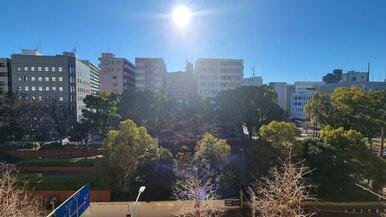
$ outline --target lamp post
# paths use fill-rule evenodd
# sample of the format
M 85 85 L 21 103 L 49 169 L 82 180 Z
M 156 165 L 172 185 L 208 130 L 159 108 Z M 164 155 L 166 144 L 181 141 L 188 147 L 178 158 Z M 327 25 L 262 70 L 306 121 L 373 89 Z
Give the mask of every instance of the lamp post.
M 242 154 L 242 172 L 241 176 L 240 193 L 240 208 L 243 208 L 244 196 L 243 188 L 244 180 L 244 168 L 245 156 L 244 149 L 242 148 L 240 148 L 240 150 Z
M 139 189 L 139 191 L 135 202 L 131 213 L 131 217 L 134 217 L 136 208 L 137 206 L 138 201 L 140 196 L 144 191 L 146 187 L 145 186 L 141 186 Z

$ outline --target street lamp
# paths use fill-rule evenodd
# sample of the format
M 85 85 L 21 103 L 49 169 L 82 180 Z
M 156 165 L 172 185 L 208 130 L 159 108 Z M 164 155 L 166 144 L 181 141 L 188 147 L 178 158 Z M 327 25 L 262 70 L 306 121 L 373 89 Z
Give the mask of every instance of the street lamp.
M 144 191 L 146 188 L 145 186 L 141 186 L 139 189 L 137 197 L 135 202 L 131 213 L 131 217 L 134 217 L 137 204 L 140 196 Z

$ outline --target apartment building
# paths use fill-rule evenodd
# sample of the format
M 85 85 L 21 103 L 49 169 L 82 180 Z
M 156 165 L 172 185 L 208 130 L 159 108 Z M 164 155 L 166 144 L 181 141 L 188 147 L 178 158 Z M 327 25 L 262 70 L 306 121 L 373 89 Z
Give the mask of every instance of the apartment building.
M 135 87 L 135 66 L 131 62 L 124 58 L 120 57 L 115 57 L 115 55 L 111 53 L 102 53 L 100 59 L 99 57 L 100 62 L 99 66 L 101 70 L 100 79 L 101 77 L 101 91 L 114 92 L 118 94 L 122 94 L 127 90 Z
M 263 78 L 259 76 L 253 76 L 255 77 L 243 78 L 242 83 L 241 85 L 244 86 L 261 86 L 263 83 Z
M 165 63 L 162 58 L 153 58 L 137 57 L 135 60 L 135 84 L 136 90 L 141 91 L 148 90 L 152 91 L 156 91 L 161 89 L 165 89 L 167 72 L 167 68 Z
M 197 79 L 198 93 L 202 96 L 208 97 L 213 101 L 217 94 L 225 90 L 232 89 L 236 88 L 241 86 L 243 78 L 244 65 L 242 59 L 226 59 L 204 58 L 198 58 L 195 64 L 195 72 Z
M 100 93 L 101 87 L 101 83 L 100 76 L 101 72 L 100 68 L 89 61 L 87 60 L 83 60 L 84 63 L 89 66 L 90 72 L 90 91 L 91 95 L 96 95 L 96 94 Z

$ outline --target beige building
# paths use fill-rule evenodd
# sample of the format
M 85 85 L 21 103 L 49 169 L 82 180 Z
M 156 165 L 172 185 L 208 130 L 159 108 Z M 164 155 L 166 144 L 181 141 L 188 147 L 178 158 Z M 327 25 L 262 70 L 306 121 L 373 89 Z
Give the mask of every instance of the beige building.
M 200 58 L 196 61 L 195 68 L 195 72 L 197 79 L 198 89 L 198 93 L 203 96 L 213 99 L 222 91 L 236 88 L 241 86 L 243 78 L 244 65 L 242 59 L 226 59 L 204 58 Z
M 135 86 L 137 90 L 141 91 L 148 90 L 152 91 L 156 91 L 160 89 L 164 89 L 165 87 L 167 71 L 166 64 L 162 58 L 149 58 L 137 57 L 135 61 Z
M 166 87 L 165 89 L 167 94 L 179 104 L 185 102 L 189 97 L 195 93 L 196 93 L 196 84 L 195 80 L 194 75 L 193 73 L 180 71 L 178 72 L 171 72 L 167 73 L 166 80 Z
M 124 58 L 116 57 L 111 53 L 102 53 L 100 59 L 99 57 L 100 62 L 99 66 L 101 70 L 100 78 L 101 82 L 101 91 L 114 92 L 120 94 L 127 90 L 131 87 L 135 88 L 135 66 L 131 62 Z

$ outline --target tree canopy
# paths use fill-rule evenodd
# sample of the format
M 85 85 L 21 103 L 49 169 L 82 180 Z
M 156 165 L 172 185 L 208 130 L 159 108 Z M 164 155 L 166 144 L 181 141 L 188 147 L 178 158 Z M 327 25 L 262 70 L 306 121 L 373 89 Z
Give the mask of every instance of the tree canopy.
M 272 143 L 274 147 L 281 149 L 288 149 L 297 141 L 297 137 L 300 137 L 301 132 L 300 131 L 293 123 L 284 122 L 273 121 L 266 125 L 264 125 L 259 129 L 261 138 L 266 140 Z
M 267 124 L 273 120 L 280 120 L 283 116 L 283 112 L 277 103 L 277 97 L 274 91 L 266 86 L 243 86 L 238 88 L 224 91 L 219 94 L 217 98 L 217 108 L 216 112 L 220 121 L 231 125 L 235 126 L 235 129 L 242 133 L 243 131 L 243 126 L 245 126 L 248 132 L 250 140 L 252 140 L 253 135 L 257 133 L 259 128 L 264 124 Z

